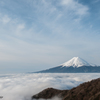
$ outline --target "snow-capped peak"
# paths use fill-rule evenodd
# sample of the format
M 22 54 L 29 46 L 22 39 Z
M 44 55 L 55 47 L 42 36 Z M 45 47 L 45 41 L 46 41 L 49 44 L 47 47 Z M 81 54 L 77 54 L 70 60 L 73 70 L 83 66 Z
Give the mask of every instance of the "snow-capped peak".
M 91 66 L 91 64 L 90 64 L 81 58 L 79 57 L 73 57 L 72 59 L 62 64 L 63 67 L 70 67 L 71 66 L 76 67 L 87 66 Z

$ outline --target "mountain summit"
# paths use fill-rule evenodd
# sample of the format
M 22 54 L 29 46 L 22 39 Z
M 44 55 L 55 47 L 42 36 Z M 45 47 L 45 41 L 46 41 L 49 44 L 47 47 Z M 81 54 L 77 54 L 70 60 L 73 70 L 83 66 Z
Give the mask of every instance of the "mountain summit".
M 66 67 L 64 66 L 68 67 L 72 66 L 75 67 L 88 66 L 92 66 L 90 64 L 81 58 L 79 57 L 73 57 L 72 59 L 62 64 L 63 67 Z
M 86 61 L 79 57 L 73 57 L 72 59 L 56 67 L 55 67 L 41 71 L 37 72 L 40 73 L 99 73 L 100 71 L 100 66 L 95 66 L 97 65 L 90 64 Z

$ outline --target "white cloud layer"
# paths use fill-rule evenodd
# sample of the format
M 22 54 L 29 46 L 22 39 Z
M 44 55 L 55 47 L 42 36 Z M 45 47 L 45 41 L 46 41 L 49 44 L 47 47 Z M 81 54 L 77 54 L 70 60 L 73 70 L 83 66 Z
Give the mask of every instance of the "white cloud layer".
M 84 82 L 89 81 L 92 79 L 94 79 L 100 77 L 100 74 L 98 73 L 86 73 L 82 74 L 80 73 L 76 74 L 72 73 L 63 73 L 65 74 L 58 73 L 52 74 L 46 73 L 48 74 L 37 73 L 39 74 L 15 74 L 9 75 L 11 74 L 7 75 L 0 75 L 0 96 L 3 96 L 3 99 L 1 100 L 31 100 L 31 96 L 38 93 L 39 92 L 46 88 L 51 87 L 59 89 L 70 89 L 74 87 L 79 85 L 79 84 Z M 58 100 L 56 96 L 56 99 L 54 97 L 53 100 L 57 100 Z

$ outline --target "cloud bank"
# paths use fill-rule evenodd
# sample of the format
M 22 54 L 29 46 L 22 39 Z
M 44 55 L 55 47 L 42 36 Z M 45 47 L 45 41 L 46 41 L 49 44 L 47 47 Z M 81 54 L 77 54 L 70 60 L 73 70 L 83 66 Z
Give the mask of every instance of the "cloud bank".
M 47 73 L 49 74 L 43 74 L 40 73 L 36 74 L 14 74 L 10 75 L 12 74 L 6 75 L 0 75 L 0 96 L 3 96 L 3 99 L 1 100 L 31 100 L 31 95 L 32 97 L 35 93 L 36 94 L 46 88 L 51 87 L 58 89 L 70 89 L 77 86 L 82 83 L 88 81 L 89 81 L 96 78 L 100 77 L 100 74 L 98 73 L 92 73 L 88 74 L 88 73 L 83 74 L 79 73 L 79 74 L 70 73 L 60 74 L 62 73 L 51 74 Z M 53 99 L 55 100 L 54 97 Z

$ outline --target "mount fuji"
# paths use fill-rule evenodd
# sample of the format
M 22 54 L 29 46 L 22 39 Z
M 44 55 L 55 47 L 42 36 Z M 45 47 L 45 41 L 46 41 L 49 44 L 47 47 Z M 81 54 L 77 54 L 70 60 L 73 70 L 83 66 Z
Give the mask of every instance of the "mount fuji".
M 94 65 L 96 64 L 91 64 L 86 61 L 83 59 L 79 57 L 73 57 L 72 59 L 60 65 L 59 66 L 44 70 L 37 72 L 40 73 L 99 73 L 100 71 L 100 66 Z

